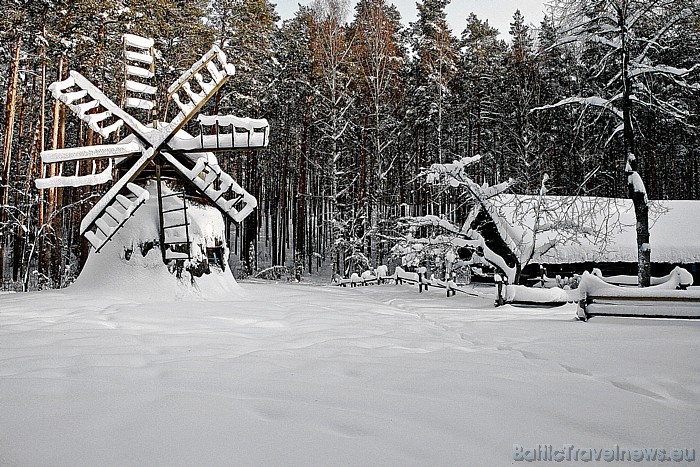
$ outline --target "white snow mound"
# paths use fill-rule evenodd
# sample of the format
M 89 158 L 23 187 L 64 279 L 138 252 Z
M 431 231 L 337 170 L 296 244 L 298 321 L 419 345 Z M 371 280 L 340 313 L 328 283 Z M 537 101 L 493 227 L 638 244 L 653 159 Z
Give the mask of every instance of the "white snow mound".
M 219 301 L 245 297 L 245 293 L 236 282 L 228 266 L 228 250 L 226 247 L 223 262 L 227 266 L 225 271 L 212 266 L 209 273 L 198 277 L 192 276 L 187 270 L 183 270 L 180 278 L 163 263 L 160 250 L 157 244 L 159 236 L 158 202 L 155 182 L 146 187 L 152 193 L 150 198 L 99 253 L 92 251 L 79 277 L 70 287 L 71 292 L 94 295 L 133 299 L 141 301 L 204 300 Z M 222 216 L 215 208 L 193 204 L 188 201 L 189 234 L 193 244 L 193 262 L 205 260 L 206 247 L 213 247 L 217 241 L 224 242 L 224 222 Z M 171 192 L 164 185 L 164 194 Z M 170 200 L 181 200 L 174 197 Z

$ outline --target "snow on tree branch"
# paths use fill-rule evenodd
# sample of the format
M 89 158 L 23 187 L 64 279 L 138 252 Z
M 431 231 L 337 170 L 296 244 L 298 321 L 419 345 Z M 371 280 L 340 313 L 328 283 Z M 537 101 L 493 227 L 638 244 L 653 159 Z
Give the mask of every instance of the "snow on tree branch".
M 660 65 L 652 66 L 642 63 L 637 63 L 633 66 L 631 66 L 628 76 L 631 78 L 645 74 L 649 74 L 650 73 L 671 75 L 679 77 L 687 75 L 700 67 L 700 64 L 696 64 L 689 69 L 685 68 L 678 68 L 666 65 Z
M 606 99 L 597 96 L 585 97 L 581 97 L 575 96 L 564 99 L 556 103 L 538 107 L 531 109 L 531 112 L 550 109 L 571 104 L 578 104 L 597 107 L 604 109 L 610 112 L 620 120 L 623 120 L 623 114 L 621 110 L 612 104 L 614 102 L 620 99 L 621 95 L 618 94 L 610 99 Z
M 515 195 L 506 193 L 513 184 L 512 180 L 494 185 L 479 185 L 468 175 L 468 169 L 481 159 L 477 156 L 464 158 L 445 164 L 434 164 L 422 174 L 430 184 L 459 190 L 458 195 L 469 208 L 466 218 L 461 225 L 450 212 L 439 216 L 431 215 L 405 218 L 400 221 L 409 231 L 404 241 L 395 247 L 394 253 L 402 257 L 404 264 L 416 266 L 425 261 L 436 263 L 444 262 L 448 252 L 457 253 L 461 248 L 472 252 L 472 262 L 490 264 L 506 276 L 510 283 L 516 283 L 523 269 L 532 261 L 541 261 L 544 255 L 563 244 L 576 244 L 585 238 L 587 243 L 601 249 L 605 248 L 615 224 L 615 213 L 619 206 L 602 198 L 588 198 L 576 196 L 550 196 L 547 184 L 550 177 L 544 173 L 537 195 Z

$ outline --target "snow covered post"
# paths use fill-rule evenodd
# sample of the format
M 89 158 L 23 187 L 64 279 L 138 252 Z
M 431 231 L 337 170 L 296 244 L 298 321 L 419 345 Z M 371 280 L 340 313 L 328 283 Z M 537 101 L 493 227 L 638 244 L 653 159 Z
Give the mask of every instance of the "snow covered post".
M 426 272 L 426 268 L 424 267 L 420 267 L 417 269 L 418 277 L 419 293 L 422 293 L 424 284 L 423 278 L 424 279 Z M 426 291 L 428 290 L 427 283 L 425 286 Z
M 448 298 L 455 295 L 456 293 L 454 279 L 454 273 L 452 273 L 451 276 L 446 279 L 446 293 Z
M 495 302 L 495 306 L 501 306 L 505 304 L 504 289 L 504 281 L 500 274 L 494 274 L 494 281 L 497 287 L 497 294 Z
M 587 301 L 587 297 L 585 291 L 582 291 L 577 306 L 577 310 L 576 314 L 578 319 L 585 322 L 588 319 L 586 311 Z
M 625 170 L 628 177 L 628 187 L 629 195 L 632 200 L 636 217 L 636 233 L 638 256 L 638 283 L 640 287 L 646 287 L 650 285 L 651 277 L 651 254 L 649 224 L 649 202 L 644 184 L 639 174 L 636 169 L 637 165 L 635 156 L 632 152 L 628 152 Z

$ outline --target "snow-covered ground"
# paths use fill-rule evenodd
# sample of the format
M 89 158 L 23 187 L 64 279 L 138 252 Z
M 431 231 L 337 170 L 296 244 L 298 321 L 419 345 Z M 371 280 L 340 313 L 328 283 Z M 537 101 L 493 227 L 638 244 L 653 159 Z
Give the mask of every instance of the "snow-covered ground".
M 136 296 L 106 299 L 71 291 L 0 295 L 0 465 L 114 466 L 145 465 L 510 465 L 514 443 L 526 446 L 545 444 L 598 448 L 621 447 L 700 448 L 700 322 L 596 318 L 587 323 L 576 322 L 574 304 L 554 309 L 493 307 L 492 288 L 477 289 L 484 297 L 457 296 L 447 299 L 438 291 L 419 294 L 414 287 L 389 285 L 353 288 L 281 283 L 242 282 L 243 293 L 232 301 L 200 302 L 140 301 Z

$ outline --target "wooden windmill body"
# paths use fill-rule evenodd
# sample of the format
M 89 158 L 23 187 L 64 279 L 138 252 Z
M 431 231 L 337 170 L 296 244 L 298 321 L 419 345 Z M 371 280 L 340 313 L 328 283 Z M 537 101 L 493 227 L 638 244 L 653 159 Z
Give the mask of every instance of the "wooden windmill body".
M 49 88 L 55 98 L 65 104 L 87 125 L 106 140 L 124 129 L 129 133 L 116 144 L 110 144 L 43 151 L 41 156 L 43 164 L 58 164 L 57 176 L 36 180 L 37 188 L 95 185 L 109 183 L 113 184 L 81 221 L 80 231 L 98 254 L 113 240 L 141 207 L 155 194 L 158 202 L 158 241 L 163 263 L 177 266 L 176 270 L 197 269 L 192 265 L 193 251 L 188 212 L 189 202 L 193 197 L 218 209 L 225 219 L 240 223 L 256 208 L 258 202 L 219 166 L 214 152 L 265 149 L 269 141 L 269 126 L 266 120 L 223 116 L 198 115 L 203 106 L 211 99 L 234 73 L 235 69 L 221 50 L 214 46 L 176 80 L 167 90 L 168 105 L 173 102 L 178 114 L 169 122 L 157 121 L 154 98 L 157 89 L 148 82 L 154 78 L 154 60 L 153 40 L 125 34 L 125 82 L 124 109 L 117 105 L 82 75 L 72 70 L 67 79 L 52 84 Z M 92 161 L 93 174 L 82 176 L 77 168 L 74 175 L 63 175 L 63 167 L 72 163 L 77 166 Z M 192 136 L 182 128 L 196 116 L 200 134 Z M 215 249 L 206 256 L 225 269 L 222 252 Z M 143 123 L 126 110 L 130 108 L 145 112 L 150 123 Z M 154 185 L 157 193 L 151 193 L 147 188 Z

